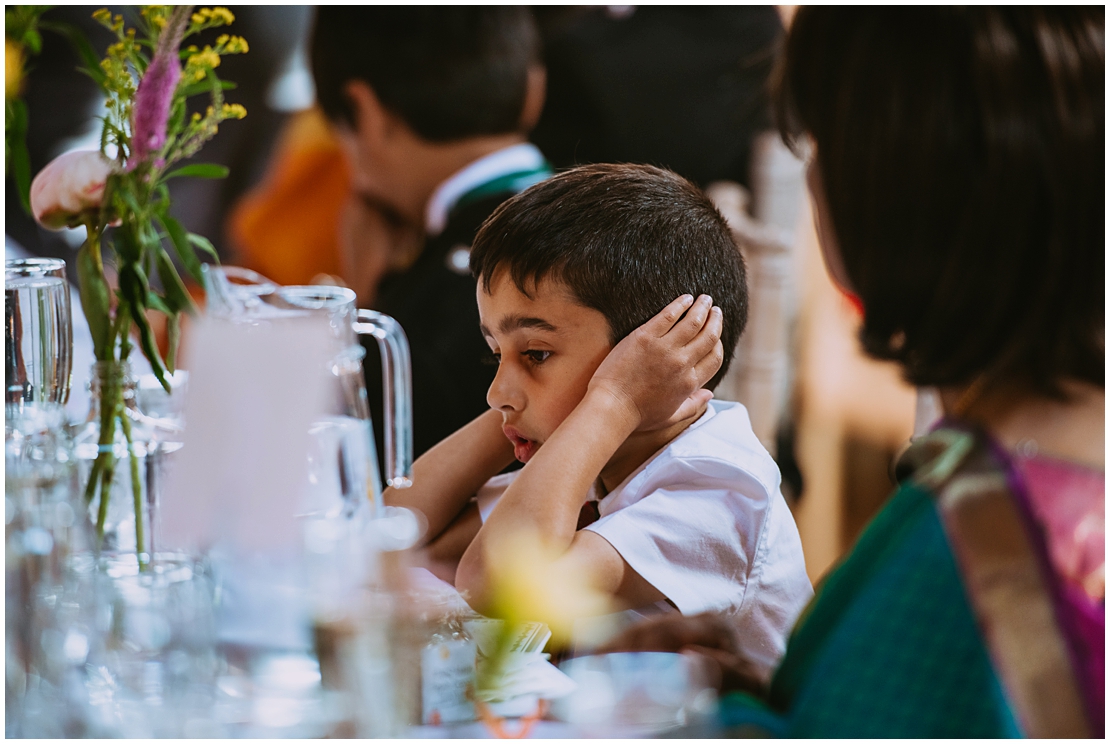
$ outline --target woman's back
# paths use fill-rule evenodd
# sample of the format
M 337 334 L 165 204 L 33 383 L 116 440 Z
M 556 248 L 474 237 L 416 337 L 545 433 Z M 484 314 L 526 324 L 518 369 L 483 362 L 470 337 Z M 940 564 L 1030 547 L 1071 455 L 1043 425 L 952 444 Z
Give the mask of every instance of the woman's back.
M 1011 456 L 980 430 L 949 421 L 913 446 L 902 459 L 903 485 L 862 536 L 848 557 L 820 585 L 814 600 L 797 625 L 764 704 L 741 694 L 724 699 L 724 724 L 740 734 L 748 725 L 781 736 L 926 737 L 1101 736 L 1103 729 L 1103 589 L 1102 585 L 1103 473 L 1045 457 Z

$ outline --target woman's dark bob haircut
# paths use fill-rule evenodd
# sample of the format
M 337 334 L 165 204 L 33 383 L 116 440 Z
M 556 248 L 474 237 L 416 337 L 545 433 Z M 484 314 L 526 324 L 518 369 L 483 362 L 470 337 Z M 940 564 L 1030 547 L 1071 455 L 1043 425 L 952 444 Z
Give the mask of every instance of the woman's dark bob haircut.
M 901 364 L 909 381 L 918 385 L 963 385 L 982 377 L 1021 384 L 1051 395 L 1062 395 L 1061 381 L 1070 378 L 1104 386 L 1104 203 L 1104 9 L 1100 7 L 843 8 L 806 6 L 795 16 L 777 78 L 778 117 L 785 137 L 802 131 L 812 137 L 835 237 L 851 287 L 866 308 L 860 336 L 866 353 Z

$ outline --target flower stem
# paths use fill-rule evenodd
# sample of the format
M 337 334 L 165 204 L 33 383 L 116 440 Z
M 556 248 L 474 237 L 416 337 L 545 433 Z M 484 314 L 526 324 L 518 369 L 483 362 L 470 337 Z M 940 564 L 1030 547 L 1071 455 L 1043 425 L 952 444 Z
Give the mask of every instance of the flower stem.
M 118 382 L 115 375 L 109 374 L 101 377 L 100 384 L 100 417 L 101 421 L 98 452 L 89 483 L 86 487 L 86 497 L 90 502 L 96 486 L 98 470 L 100 476 L 100 498 L 97 522 L 97 538 L 102 541 L 110 496 L 112 479 L 114 472 L 114 443 L 115 423 L 119 406 L 119 397 Z
M 100 495 L 100 500 L 97 523 L 97 531 L 98 545 L 103 539 L 111 488 L 111 484 L 114 476 L 114 455 L 109 455 L 107 459 L 101 475 Z
M 103 264 L 99 237 L 100 235 L 98 226 L 96 222 L 90 219 L 86 224 L 87 235 L 86 239 L 97 270 L 102 277 L 104 273 Z
M 139 563 L 140 570 L 144 570 L 148 566 L 144 561 L 143 555 L 145 551 L 144 529 L 143 522 L 143 502 L 138 459 L 132 438 L 131 423 L 126 410 L 120 410 L 120 421 L 128 446 L 132 490 L 135 516 L 136 556 Z
M 104 463 L 98 452 L 97 456 L 94 460 L 90 472 L 88 482 L 86 483 L 84 495 L 86 504 L 90 503 L 95 495 L 96 485 L 99 479 L 100 473 L 103 467 Z

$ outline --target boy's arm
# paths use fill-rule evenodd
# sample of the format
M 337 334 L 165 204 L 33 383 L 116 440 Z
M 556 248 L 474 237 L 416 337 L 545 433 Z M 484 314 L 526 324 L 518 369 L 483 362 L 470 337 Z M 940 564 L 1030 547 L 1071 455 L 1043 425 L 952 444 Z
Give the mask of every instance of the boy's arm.
M 460 561 L 456 579 L 459 590 L 468 592 L 468 600 L 477 611 L 489 610 L 493 601 L 489 568 L 514 559 L 504 543 L 515 535 L 532 534 L 552 552 L 587 568 L 595 588 L 630 602 L 658 600 L 662 596 L 636 574 L 605 539 L 587 531 L 576 533 L 578 515 L 596 478 L 617 449 L 636 430 L 658 429 L 691 416 L 713 396 L 701 387 L 718 371 L 724 354 L 720 343 L 721 313 L 707 296 L 694 300 L 684 295 L 619 343 L 595 372 L 585 397 L 536 453 L 506 491 Z
M 383 497 L 386 505 L 401 506 L 417 510 L 427 518 L 428 528 L 421 544 L 434 541 L 460 514 L 483 484 L 510 464 L 514 459 L 512 445 L 502 432 L 502 415 L 490 409 L 419 457 L 413 465 L 412 487 L 405 489 L 386 488 Z

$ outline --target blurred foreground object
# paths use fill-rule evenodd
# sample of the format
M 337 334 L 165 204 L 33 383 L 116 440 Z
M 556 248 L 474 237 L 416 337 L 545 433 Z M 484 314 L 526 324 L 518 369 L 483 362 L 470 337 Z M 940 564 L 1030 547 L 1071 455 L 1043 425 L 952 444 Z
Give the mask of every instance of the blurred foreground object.
M 780 82 L 783 134 L 816 142 L 807 173 L 825 265 L 840 290 L 859 299 L 862 349 L 872 358 L 894 362 L 908 383 L 938 389 L 946 418 L 931 433 L 914 441 L 893 469 L 900 486 L 862 534 L 852 551 L 826 578 L 797 626 L 765 699 L 739 695 L 726 699 L 722 715 L 735 734 L 797 736 L 1101 736 L 1104 724 L 1105 650 L 1104 519 L 1105 418 L 1104 283 L 1104 10 L 1100 8 L 837 8 L 803 7 L 794 19 Z M 1013 138 L 1015 127 L 1033 136 Z

